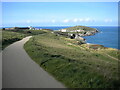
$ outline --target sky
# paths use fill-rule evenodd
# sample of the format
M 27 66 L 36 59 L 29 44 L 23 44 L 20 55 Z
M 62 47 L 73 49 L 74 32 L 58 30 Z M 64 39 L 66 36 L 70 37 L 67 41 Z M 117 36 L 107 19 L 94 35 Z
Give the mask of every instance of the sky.
M 1 0 L 1 2 L 119 2 L 119 0 Z
M 117 26 L 118 22 L 118 3 L 116 2 L 2 2 L 2 23 L 3 27 L 7 27 L 22 26 L 73 26 L 77 25 L 94 26 Z

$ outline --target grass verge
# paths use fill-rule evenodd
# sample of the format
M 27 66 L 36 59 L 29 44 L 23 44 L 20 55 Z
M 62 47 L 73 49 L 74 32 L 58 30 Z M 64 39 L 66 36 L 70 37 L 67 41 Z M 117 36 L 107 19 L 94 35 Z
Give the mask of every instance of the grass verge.
M 79 46 L 75 40 L 71 40 L 64 38 L 66 37 L 58 36 L 54 35 L 56 34 L 48 33 L 44 33 L 46 34 L 37 35 L 32 37 L 24 46 L 25 49 L 31 58 L 43 68 L 52 75 L 58 80 L 63 83 L 66 87 L 71 88 L 112 88 L 116 88 L 120 86 L 118 75 L 118 62 L 109 57 L 102 54 L 102 50 L 97 50 L 99 51 L 89 49 L 83 46 Z M 110 50 L 109 53 L 105 52 L 108 54 L 111 52 L 117 52 L 117 50 L 115 51 Z M 116 58 L 116 53 L 115 56 Z
M 2 49 L 3 49 L 14 42 L 18 41 L 22 39 L 27 36 L 34 35 L 36 35 L 46 33 L 46 31 L 42 30 L 4 30 L 2 31 L 1 29 L 2 35 L 2 39 L 0 41 L 2 44 Z

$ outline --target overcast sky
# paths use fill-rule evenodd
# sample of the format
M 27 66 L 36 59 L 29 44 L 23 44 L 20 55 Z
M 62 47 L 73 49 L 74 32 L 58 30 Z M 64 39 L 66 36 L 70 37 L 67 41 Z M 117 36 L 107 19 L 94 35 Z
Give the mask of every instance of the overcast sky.
M 118 3 L 116 2 L 78 2 L 2 2 L 2 20 L 3 26 L 7 27 L 16 26 L 72 26 L 77 25 L 94 26 L 115 26 L 119 23 L 117 22 L 118 18 Z

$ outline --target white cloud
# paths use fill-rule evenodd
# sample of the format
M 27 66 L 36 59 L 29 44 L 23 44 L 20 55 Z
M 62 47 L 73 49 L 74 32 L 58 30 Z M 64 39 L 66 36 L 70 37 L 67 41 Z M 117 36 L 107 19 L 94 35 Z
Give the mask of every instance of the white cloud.
M 112 22 L 112 19 L 105 19 L 104 22 L 109 23 L 107 22 Z
M 54 23 L 57 21 L 53 19 L 51 22 Z
M 62 21 L 65 23 L 68 23 L 69 21 L 70 20 L 66 19 Z
M 76 18 L 72 19 L 66 19 L 62 21 L 65 23 L 72 22 L 76 23 L 77 22 L 95 22 L 96 20 L 92 18 Z
M 80 22 L 84 21 L 81 17 L 79 20 Z
M 28 20 L 25 22 L 30 23 L 31 23 L 31 20 Z
M 74 21 L 72 22 L 78 22 L 80 20 L 76 18 L 72 20 Z
M 91 21 L 91 19 L 89 18 L 85 18 L 84 21 L 87 22 Z
M 95 22 L 96 20 L 92 18 L 81 18 L 80 17 L 79 22 Z

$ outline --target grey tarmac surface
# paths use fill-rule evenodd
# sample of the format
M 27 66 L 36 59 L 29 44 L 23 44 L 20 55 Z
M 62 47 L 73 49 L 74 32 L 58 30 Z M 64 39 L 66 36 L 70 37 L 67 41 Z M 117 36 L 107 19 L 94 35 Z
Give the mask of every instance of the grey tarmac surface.
M 30 58 L 26 52 L 23 47 L 25 43 L 30 39 L 28 38 L 32 38 L 31 37 L 32 36 L 27 37 L 23 39 L 12 44 L 4 49 L 2 53 L 3 54 L 2 57 L 3 69 L 2 73 L 3 71 L 2 77 L 3 75 L 2 80 L 3 80 L 2 83 L 2 87 L 5 88 L 65 88 L 65 86 L 56 80 L 49 74 L 45 71 L 37 64 Z

